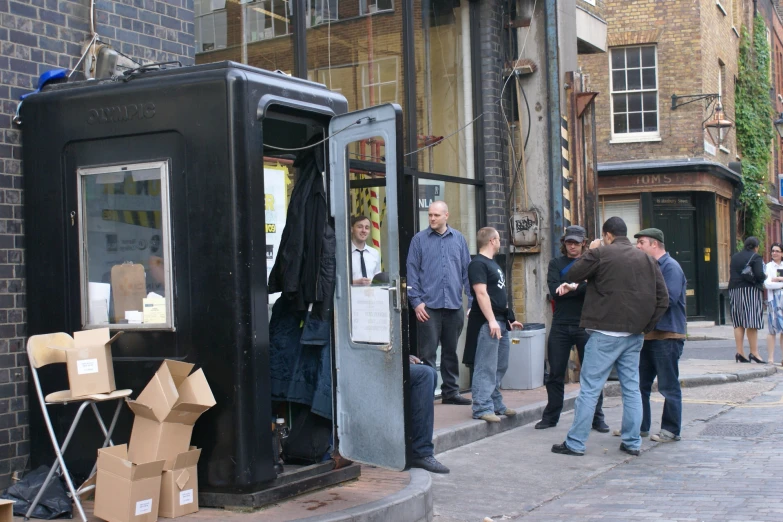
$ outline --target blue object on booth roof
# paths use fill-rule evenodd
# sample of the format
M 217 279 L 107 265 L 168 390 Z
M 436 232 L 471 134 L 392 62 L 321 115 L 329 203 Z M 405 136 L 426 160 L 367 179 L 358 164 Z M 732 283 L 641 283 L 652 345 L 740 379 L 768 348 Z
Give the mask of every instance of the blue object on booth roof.
M 68 69 L 53 69 L 40 74 L 36 90 L 30 93 L 25 94 L 20 96 L 20 100 L 24 99 L 31 94 L 39 93 L 45 85 L 51 81 L 56 80 L 62 79 L 67 77 Z

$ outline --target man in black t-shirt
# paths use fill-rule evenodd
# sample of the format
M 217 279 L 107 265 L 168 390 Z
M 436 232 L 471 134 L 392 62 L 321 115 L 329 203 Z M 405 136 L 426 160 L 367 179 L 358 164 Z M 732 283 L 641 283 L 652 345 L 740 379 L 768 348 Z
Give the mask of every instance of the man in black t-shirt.
M 479 230 L 477 234 L 477 244 L 480 252 L 471 262 L 468 268 L 469 283 L 474 297 L 473 305 L 469 315 L 469 331 L 477 331 L 470 325 L 479 326 L 476 336 L 467 339 L 466 343 L 475 343 L 474 373 L 472 382 L 473 418 L 480 419 L 490 422 L 500 422 L 498 415 L 515 416 L 515 411 L 505 406 L 500 391 L 500 383 L 508 367 L 509 351 L 509 328 L 522 327 L 515 319 L 513 312 L 508 306 L 504 273 L 498 264 L 493 260 L 500 248 L 500 239 L 496 228 L 486 227 Z
M 561 242 L 561 251 L 563 255 L 551 260 L 548 267 L 547 281 L 550 295 L 555 303 L 552 323 L 547 344 L 547 358 L 550 370 L 546 383 L 548 401 L 540 422 L 535 425 L 535 429 L 546 429 L 557 425 L 563 408 L 564 392 L 564 379 L 572 347 L 576 344 L 580 363 L 583 362 L 585 349 L 589 336 L 585 330 L 579 326 L 585 296 L 586 282 L 574 283 L 566 277 L 567 272 L 586 249 L 586 231 L 582 226 L 568 226 Z M 597 403 L 592 425 L 593 429 L 603 433 L 609 432 L 609 428 L 605 423 L 602 409 L 603 393 Z

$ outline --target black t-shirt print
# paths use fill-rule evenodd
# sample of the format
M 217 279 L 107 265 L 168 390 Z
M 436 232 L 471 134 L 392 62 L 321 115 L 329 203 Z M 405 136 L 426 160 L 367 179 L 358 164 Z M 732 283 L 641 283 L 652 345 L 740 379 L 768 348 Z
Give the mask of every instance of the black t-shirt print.
M 505 277 L 503 272 L 499 265 L 492 260 L 478 253 L 471 262 L 468 268 L 468 275 L 472 294 L 473 292 L 474 302 L 473 307 L 480 313 L 473 285 L 478 284 L 486 284 L 488 293 L 493 311 L 499 314 L 506 314 L 508 309 Z

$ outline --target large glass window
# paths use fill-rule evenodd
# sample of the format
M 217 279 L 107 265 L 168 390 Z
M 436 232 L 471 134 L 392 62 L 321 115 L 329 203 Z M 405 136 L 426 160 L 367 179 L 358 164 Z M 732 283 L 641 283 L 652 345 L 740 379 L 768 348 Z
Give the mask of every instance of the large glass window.
M 173 328 L 173 302 L 168 195 L 168 165 L 165 161 L 108 167 L 78 169 L 79 185 L 80 260 L 81 270 L 82 319 L 84 327 L 118 325 L 124 329 L 143 328 Z
M 634 234 L 638 233 L 641 227 L 640 208 L 640 198 L 621 197 L 617 198 L 601 197 L 599 211 L 599 224 L 601 225 L 609 218 L 615 216 L 622 218 L 625 222 L 627 227 L 627 236 L 632 238 Z
M 716 199 L 716 214 L 717 242 L 718 246 L 717 259 L 719 271 L 719 283 L 724 284 L 728 284 L 729 278 L 729 269 L 731 254 L 731 250 L 730 239 L 731 235 L 730 214 L 730 200 L 718 196 Z
M 612 140 L 617 141 L 634 141 L 646 139 L 659 139 L 656 47 L 651 45 L 616 48 L 612 49 L 610 54 L 611 70 L 610 82 L 612 106 Z

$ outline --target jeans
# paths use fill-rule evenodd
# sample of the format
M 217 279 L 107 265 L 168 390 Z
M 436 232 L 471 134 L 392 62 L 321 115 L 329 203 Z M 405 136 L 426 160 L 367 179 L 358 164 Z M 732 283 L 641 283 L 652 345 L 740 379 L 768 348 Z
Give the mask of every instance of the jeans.
M 569 325 L 552 323 L 547 345 L 547 354 L 550 370 L 546 383 L 548 401 L 542 416 L 542 421 L 548 424 L 554 425 L 558 423 L 563 407 L 564 396 L 565 376 L 572 346 L 576 344 L 580 362 L 584 364 L 585 346 L 589 339 L 589 334 L 582 328 L 577 325 Z M 602 410 L 603 398 L 603 392 L 598 398 L 592 425 L 600 425 L 604 420 L 604 415 Z
M 641 353 L 639 369 L 640 388 L 643 412 L 641 431 L 649 431 L 651 424 L 651 415 L 650 398 L 653 382 L 657 375 L 658 383 L 658 390 L 665 398 L 661 423 L 661 429 L 672 436 L 679 436 L 681 431 L 682 409 L 682 398 L 679 377 L 678 362 L 684 348 L 684 339 L 645 340 Z
M 437 382 L 437 373 L 433 368 L 424 364 L 410 364 L 410 390 L 409 388 L 411 411 L 411 451 L 413 458 L 421 458 L 432 456 L 434 452 L 434 446 L 432 441 L 434 422 L 434 406 L 433 397 Z
M 482 325 L 478 336 L 472 383 L 473 417 L 478 418 L 484 415 L 494 413 L 503 414 L 506 410 L 500 390 L 500 383 L 508 368 L 509 352 L 509 337 L 506 324 L 500 321 L 501 339 L 490 337 L 489 323 Z
M 441 391 L 444 398 L 453 396 L 459 393 L 459 388 L 457 382 L 459 375 L 459 362 L 457 352 L 458 340 L 464 326 L 465 318 L 462 308 L 456 310 L 446 309 L 433 309 L 425 307 L 429 319 L 425 322 L 417 321 L 418 339 L 418 351 L 419 357 L 426 365 L 436 368 L 436 353 L 439 342 L 441 346 L 441 370 L 442 380 Z
M 581 370 L 580 381 L 581 389 L 575 405 L 575 412 L 573 424 L 567 435 L 566 442 L 567 447 L 575 452 L 583 453 L 590 431 L 597 400 L 613 367 L 616 367 L 622 391 L 623 405 L 623 415 L 621 429 L 623 443 L 630 449 L 639 449 L 641 445 L 640 429 L 642 418 L 642 410 L 639 386 L 639 362 L 643 339 L 641 334 L 624 337 L 614 337 L 593 331 L 586 346 L 584 363 Z

